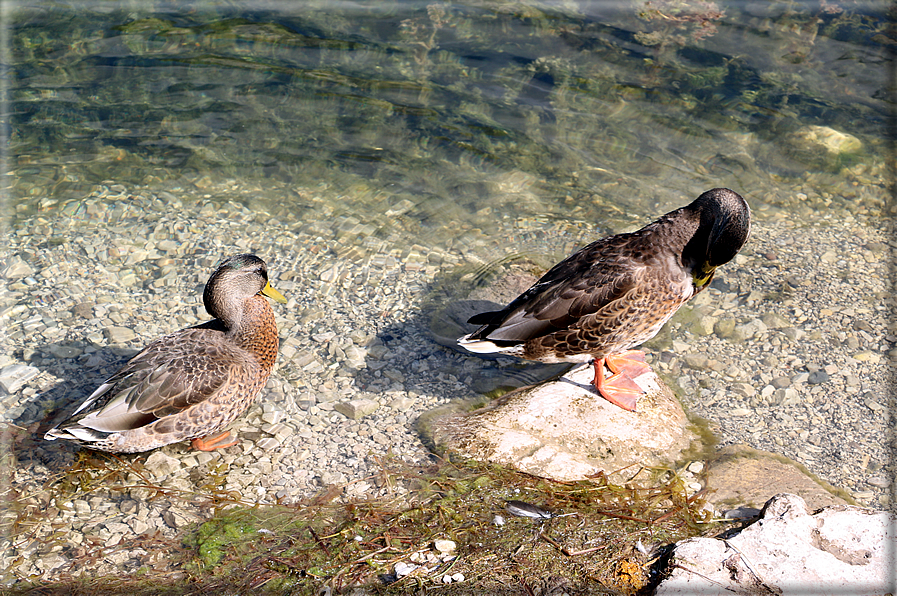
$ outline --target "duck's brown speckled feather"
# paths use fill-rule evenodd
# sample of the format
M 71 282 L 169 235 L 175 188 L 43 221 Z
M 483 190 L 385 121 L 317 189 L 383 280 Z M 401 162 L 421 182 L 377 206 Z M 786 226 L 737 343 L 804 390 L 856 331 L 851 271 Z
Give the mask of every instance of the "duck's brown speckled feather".
M 604 238 L 590 244 L 553 267 L 529 289 L 500 311 L 478 314 L 468 321 L 481 327 L 459 341 L 462 346 L 477 352 L 501 352 L 543 362 L 586 362 L 630 349 L 653 337 L 682 304 L 709 284 L 716 266 L 730 260 L 743 244 L 749 231 L 749 210 L 742 197 L 726 189 L 713 189 L 688 206 L 669 213 L 638 231 Z M 707 211 L 720 208 L 716 202 L 723 203 L 724 212 L 711 217 Z M 721 250 L 720 242 L 733 245 Z
M 279 343 L 274 314 L 267 299 L 257 292 L 269 287 L 263 261 L 251 255 L 239 255 L 227 260 L 210 280 L 215 295 L 210 310 L 223 312 L 226 319 L 235 318 L 228 323 L 219 318 L 204 324 L 172 333 L 151 343 L 99 387 L 76 411 L 73 417 L 47 433 L 47 439 L 65 438 L 78 441 L 93 448 L 117 452 L 138 452 L 175 442 L 209 435 L 220 430 L 245 411 L 267 381 L 273 368 Z M 246 281 L 254 275 L 258 277 L 254 282 Z M 231 267 L 218 275 L 229 262 Z M 244 287 L 236 288 L 237 278 Z

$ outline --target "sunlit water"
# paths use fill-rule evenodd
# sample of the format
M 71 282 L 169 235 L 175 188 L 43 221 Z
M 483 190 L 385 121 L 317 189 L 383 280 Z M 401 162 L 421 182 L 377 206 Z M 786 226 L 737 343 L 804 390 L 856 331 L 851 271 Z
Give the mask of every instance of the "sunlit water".
M 770 205 L 815 218 L 823 203 L 796 205 L 791 189 L 802 186 L 833 194 L 835 207 L 874 214 L 881 209 L 860 186 L 881 184 L 889 89 L 884 16 L 878 3 L 777 2 L 713 4 L 669 1 L 497 4 L 288 2 L 220 3 L 59 3 L 47 8 L 16 7 L 7 33 L 13 67 L 10 86 L 9 155 L 16 212 L 50 210 L 61 200 L 81 197 L 92 185 L 109 179 L 123 184 L 175 185 L 234 178 L 279 179 L 299 186 L 321 181 L 350 188 L 357 182 L 413 203 L 409 218 L 484 223 L 494 216 L 602 219 L 611 207 L 644 219 L 711 186 L 729 186 L 747 195 L 758 213 Z M 863 145 L 825 156 L 801 139 L 801 130 L 817 124 L 856 137 Z M 531 204 L 504 201 L 506 181 L 533 190 L 539 199 Z M 368 207 L 347 192 L 345 210 L 364 214 Z M 291 197 L 259 197 L 262 201 L 286 202 Z
M 510 253 L 543 250 L 546 265 L 598 233 L 629 230 L 691 200 L 708 187 L 729 186 L 749 199 L 758 226 L 795 220 L 810 229 L 847 218 L 859 229 L 883 229 L 894 213 L 888 202 L 888 119 L 894 96 L 884 6 L 873 2 L 704 2 L 661 0 L 654 2 L 438 3 L 386 2 L 61 2 L 45 7 L 5 6 L 8 78 L 5 124 L 7 224 L 14 233 L 25 218 L 80 214 L 79 202 L 97 189 L 118 185 L 131 192 L 192 202 L 209 199 L 242 203 L 248 210 L 276 213 L 282 226 L 316 230 L 362 228 L 372 244 L 398 255 L 437 245 L 447 255 L 441 265 L 488 263 Z M 745 250 L 751 256 L 789 249 L 764 245 L 762 231 Z M 371 258 L 362 248 L 336 251 L 339 259 Z M 474 232 L 489 243 L 469 243 Z M 874 348 L 885 353 L 893 337 Z M 262 234 L 253 246 L 268 249 Z

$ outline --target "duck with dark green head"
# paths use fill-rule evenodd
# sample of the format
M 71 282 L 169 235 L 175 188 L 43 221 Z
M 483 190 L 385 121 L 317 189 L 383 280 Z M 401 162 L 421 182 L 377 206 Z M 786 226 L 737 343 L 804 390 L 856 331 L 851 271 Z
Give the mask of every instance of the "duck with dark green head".
M 478 314 L 467 322 L 482 327 L 458 340 L 460 345 L 474 353 L 503 353 L 541 362 L 594 362 L 594 385 L 602 397 L 627 410 L 634 411 L 642 391 L 633 379 L 651 369 L 644 361 L 644 353 L 632 349 L 653 337 L 684 303 L 709 285 L 717 268 L 733 259 L 747 240 L 750 230 L 750 210 L 746 201 L 732 189 L 716 188 L 703 193 L 690 204 L 667 214 L 638 231 L 604 238 L 590 244 L 554 266 L 529 289 L 501 310 Z M 612 374 L 605 379 L 604 365 Z
M 178 331 L 152 342 L 101 385 L 77 408 L 72 416 L 45 433 L 46 440 L 64 439 L 72 440 L 92 448 L 112 452 L 139 452 L 190 439 L 194 448 L 208 451 L 236 444 L 226 432 L 213 436 L 247 409 L 269 379 L 280 344 L 273 311 L 266 296 L 283 303 L 287 300 L 269 284 L 265 262 L 255 255 L 241 254 L 224 259 L 205 286 L 203 297 L 205 308 L 214 319 L 200 325 Z

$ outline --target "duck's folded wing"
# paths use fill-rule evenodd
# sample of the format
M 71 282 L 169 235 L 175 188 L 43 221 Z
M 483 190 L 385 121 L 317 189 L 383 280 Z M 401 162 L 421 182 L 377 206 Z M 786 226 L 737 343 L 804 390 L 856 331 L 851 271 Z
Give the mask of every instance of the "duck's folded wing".
M 206 345 L 199 349 L 194 345 L 168 345 L 158 342 L 147 347 L 98 389 L 85 403 L 99 405 L 75 420 L 81 426 L 104 432 L 120 432 L 145 426 L 163 418 L 174 415 L 190 407 L 210 399 L 234 378 L 247 378 L 249 368 L 257 365 L 248 354 L 225 344 Z
M 584 251 L 555 266 L 532 287 L 501 311 L 495 312 L 488 322 L 483 317 L 471 322 L 484 324 L 482 328 L 471 334 L 472 338 L 503 342 L 522 342 L 568 328 L 584 317 L 595 314 L 619 301 L 640 286 L 640 280 L 645 272 L 643 266 L 621 259 L 606 261 L 588 267 L 588 253 Z

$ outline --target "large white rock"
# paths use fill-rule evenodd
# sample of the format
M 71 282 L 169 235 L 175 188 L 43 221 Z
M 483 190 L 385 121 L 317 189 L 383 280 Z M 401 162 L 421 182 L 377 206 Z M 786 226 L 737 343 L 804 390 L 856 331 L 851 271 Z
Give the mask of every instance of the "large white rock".
M 636 412 L 629 412 L 601 398 L 592 386 L 593 367 L 586 367 L 567 374 L 559 380 L 515 391 L 504 396 L 485 408 L 469 413 L 452 413 L 432 416 L 422 427 L 438 451 L 447 451 L 478 460 L 504 464 L 533 475 L 563 481 L 583 480 L 603 472 L 615 483 L 637 472 L 640 466 L 671 465 L 696 440 L 684 412 L 672 392 L 651 372 L 641 376 L 635 380 L 648 393 L 639 400 Z
M 897 567 L 895 526 L 897 519 L 895 514 L 845 505 L 834 505 L 810 514 L 803 499 L 795 495 L 784 493 L 771 498 L 765 505 L 760 520 L 729 539 L 694 538 L 676 544 L 670 563 L 672 574 L 657 587 L 655 596 L 689 595 L 776 594 L 783 596 L 837 596 L 897 593 L 894 571 Z

